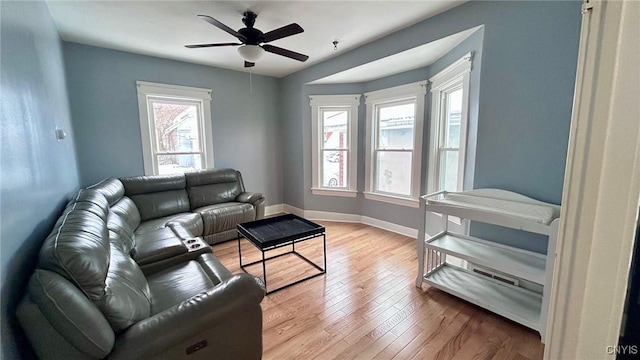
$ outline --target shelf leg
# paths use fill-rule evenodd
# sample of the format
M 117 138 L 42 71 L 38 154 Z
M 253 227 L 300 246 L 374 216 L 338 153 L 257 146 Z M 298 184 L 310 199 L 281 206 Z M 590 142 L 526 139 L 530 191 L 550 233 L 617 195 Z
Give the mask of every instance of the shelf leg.
M 553 276 L 557 252 L 557 241 L 560 219 L 558 218 L 551 223 L 551 227 L 550 234 L 548 238 L 547 255 L 545 274 L 545 281 L 543 289 L 543 298 L 540 317 L 540 329 L 541 341 L 546 344 L 547 340 L 546 337 L 547 333 L 547 329 L 550 305 L 550 296 L 553 280 Z
M 425 205 L 423 201 L 420 202 L 421 223 L 418 234 L 417 243 L 417 252 L 418 268 L 418 272 L 415 284 L 416 287 L 421 288 L 424 276 L 425 254 L 425 247 L 426 219 L 426 212 Z

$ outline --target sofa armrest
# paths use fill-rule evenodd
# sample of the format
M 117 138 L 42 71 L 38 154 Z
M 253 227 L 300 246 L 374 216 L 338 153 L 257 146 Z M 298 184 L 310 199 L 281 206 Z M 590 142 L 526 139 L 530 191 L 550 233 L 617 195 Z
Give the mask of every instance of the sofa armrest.
M 258 307 L 265 294 L 265 290 L 260 280 L 252 275 L 244 274 L 238 274 L 219 284 L 215 288 L 192 297 L 175 306 L 137 323 L 133 325 L 118 337 L 110 358 L 119 359 L 128 359 L 149 358 L 162 353 L 166 350 L 186 342 L 199 334 L 215 327 L 220 327 L 220 333 L 225 331 L 224 323 L 233 322 L 250 307 Z M 262 318 L 254 319 L 261 326 Z M 185 344 L 185 348 L 189 346 L 194 344 Z
M 236 198 L 236 202 L 250 203 L 255 206 L 261 205 L 265 200 L 265 198 L 263 194 L 254 192 L 243 192 L 239 194 L 238 194 Z
M 255 220 L 262 219 L 264 217 L 265 205 L 265 199 L 264 195 L 260 193 L 248 192 L 242 192 L 236 197 L 236 201 L 246 203 L 250 203 L 255 207 L 255 211 L 256 215 Z

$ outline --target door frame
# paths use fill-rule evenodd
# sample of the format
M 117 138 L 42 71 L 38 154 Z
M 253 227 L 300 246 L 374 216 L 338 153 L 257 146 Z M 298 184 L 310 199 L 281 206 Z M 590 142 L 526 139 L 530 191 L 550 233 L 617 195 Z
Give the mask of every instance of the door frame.
M 575 93 L 562 203 L 562 215 L 560 223 L 555 272 L 552 288 L 545 352 L 545 359 L 591 358 L 615 359 L 615 347 L 618 343 L 638 214 L 640 191 L 640 72 L 637 62 L 640 57 L 640 28 L 636 20 L 640 17 L 640 2 L 592 0 L 585 2 L 578 61 Z

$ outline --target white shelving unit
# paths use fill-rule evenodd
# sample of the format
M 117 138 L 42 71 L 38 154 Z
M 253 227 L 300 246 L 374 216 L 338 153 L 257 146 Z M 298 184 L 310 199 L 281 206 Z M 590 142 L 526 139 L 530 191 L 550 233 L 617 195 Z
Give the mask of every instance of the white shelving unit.
M 541 202 L 515 193 L 494 189 L 480 189 L 459 193 L 439 192 L 423 196 L 421 204 L 425 212 L 423 225 L 418 238 L 418 275 L 415 286 L 420 287 L 423 282 L 540 332 L 541 340 L 545 342 L 550 287 L 555 259 L 560 207 L 556 205 Z M 449 228 L 449 216 L 487 223 L 548 236 L 547 256 L 453 232 Z M 428 212 L 441 214 L 441 232 L 427 238 L 426 217 Z M 450 257 L 463 260 L 482 269 L 482 273 L 475 272 L 462 261 L 451 261 Z M 537 284 L 528 288 L 542 288 L 540 292 L 518 286 L 521 281 Z

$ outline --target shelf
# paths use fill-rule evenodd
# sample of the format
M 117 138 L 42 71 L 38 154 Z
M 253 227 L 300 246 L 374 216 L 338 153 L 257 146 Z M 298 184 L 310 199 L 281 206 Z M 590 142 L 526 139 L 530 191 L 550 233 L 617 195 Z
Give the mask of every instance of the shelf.
M 520 230 L 547 235 L 548 235 L 553 231 L 552 226 L 531 221 L 524 221 L 516 217 L 497 213 L 485 212 L 478 210 L 452 206 L 444 204 L 431 204 L 427 203 L 426 207 L 426 211 L 448 215 L 471 220 Z
M 497 283 L 454 267 L 445 265 L 439 270 L 424 279 L 426 283 L 486 309 L 533 329 L 540 331 L 540 318 L 542 303 L 542 296 L 534 292 L 524 289 Z
M 462 192 L 449 192 L 443 191 L 427 195 L 421 197 L 425 204 L 426 211 L 449 215 L 471 220 L 520 230 L 549 235 L 557 231 L 555 227 L 559 221 L 560 205 L 542 202 L 513 192 L 496 189 L 476 189 Z
M 485 241 L 480 239 L 449 233 L 443 233 L 433 238 L 427 240 L 425 244 L 426 246 L 468 261 L 475 264 L 491 268 L 535 283 L 544 285 L 545 278 L 546 256 L 539 254 Z

